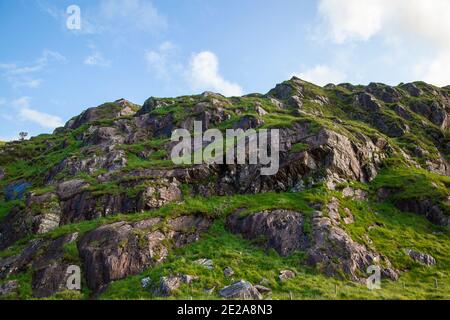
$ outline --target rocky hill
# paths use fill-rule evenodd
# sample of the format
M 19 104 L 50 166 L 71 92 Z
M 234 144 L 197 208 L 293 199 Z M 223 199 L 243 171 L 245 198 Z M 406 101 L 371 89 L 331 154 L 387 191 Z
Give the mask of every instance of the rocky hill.
M 115 298 L 123 299 L 144 298 L 271 298 L 278 299 L 425 298 L 450 299 L 450 87 L 439 88 L 422 82 L 403 84 L 393 87 L 378 83 L 362 86 L 343 84 L 320 87 L 293 77 L 266 93 L 227 98 L 214 93 L 172 98 L 150 98 L 141 106 L 123 99 L 86 110 L 50 135 L 41 135 L 26 141 L 5 143 L 0 149 L 0 298 Z M 195 119 L 202 122 L 204 128 L 280 129 L 280 169 L 275 176 L 262 176 L 259 165 L 225 165 L 209 164 L 175 166 L 170 159 L 172 131 L 177 128 L 192 130 Z M 368 266 L 381 267 L 382 290 L 368 290 L 365 283 Z M 71 265 L 81 268 L 81 290 L 67 290 Z

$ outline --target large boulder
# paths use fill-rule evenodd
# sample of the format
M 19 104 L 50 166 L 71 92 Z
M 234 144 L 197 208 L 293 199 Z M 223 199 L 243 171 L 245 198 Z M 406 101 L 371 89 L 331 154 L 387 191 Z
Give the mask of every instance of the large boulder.
M 304 232 L 304 215 L 297 212 L 286 210 L 271 210 L 249 215 L 241 219 L 239 212 L 230 215 L 227 220 L 227 226 L 230 231 L 241 234 L 247 239 L 256 239 L 261 236 L 260 244 L 267 248 L 272 248 L 284 256 L 291 254 L 295 251 L 302 250 L 308 246 L 309 240 L 308 236 Z
M 261 300 L 262 296 L 260 292 L 249 282 L 244 280 L 240 280 L 240 281 L 233 284 L 225 287 L 219 291 L 219 295 L 224 298 L 227 299 L 252 300 Z
M 205 231 L 210 225 L 210 220 L 200 216 L 180 216 L 182 217 L 167 220 L 163 229 L 163 218 L 154 218 L 134 223 L 120 222 L 103 226 L 84 235 L 78 243 L 78 248 L 83 264 L 89 288 L 97 292 L 101 290 L 112 281 L 120 279 L 130 275 L 136 274 L 164 260 L 168 254 L 171 241 L 177 248 L 198 240 L 201 232 Z

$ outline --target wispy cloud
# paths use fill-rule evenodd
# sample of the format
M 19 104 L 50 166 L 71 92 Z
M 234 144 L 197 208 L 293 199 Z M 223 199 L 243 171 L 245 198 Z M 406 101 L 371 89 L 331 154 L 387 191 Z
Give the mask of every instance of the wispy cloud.
M 151 1 L 141 0 L 102 0 L 100 4 L 99 17 L 99 23 L 103 24 L 104 28 L 112 30 L 134 30 L 152 33 L 158 32 L 167 28 L 167 18 L 160 13 Z
M 106 60 L 103 56 L 99 51 L 96 51 L 92 53 L 92 54 L 85 58 L 84 63 L 87 65 L 93 66 L 108 67 L 111 65 L 111 61 L 107 59 Z
M 44 50 L 42 54 L 34 63 L 27 65 L 23 65 L 15 63 L 0 63 L 0 70 L 3 70 L 2 76 L 8 80 L 14 88 L 26 87 L 31 88 L 38 88 L 42 84 L 43 80 L 38 76 L 52 63 L 63 63 L 67 61 L 65 57 L 59 53 L 55 51 L 48 50 Z
M 178 49 L 172 42 L 166 41 L 159 46 L 156 50 L 149 50 L 145 52 L 145 57 L 149 70 L 155 74 L 159 78 L 165 80 L 171 80 L 171 75 L 182 69 L 181 65 L 178 61 Z

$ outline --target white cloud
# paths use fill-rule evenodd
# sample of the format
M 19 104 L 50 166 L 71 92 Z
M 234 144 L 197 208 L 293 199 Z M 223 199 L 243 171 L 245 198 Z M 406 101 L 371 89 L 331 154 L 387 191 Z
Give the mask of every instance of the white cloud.
M 18 121 L 16 120 L 32 122 L 41 126 L 41 127 L 54 129 L 63 125 L 63 121 L 60 117 L 42 112 L 34 109 L 30 105 L 31 101 L 31 97 L 24 96 L 10 101 L 9 103 L 12 108 L 11 110 L 8 110 L 8 113 L 1 116 L 9 121 Z M 8 102 L 4 99 L 2 101 L 5 105 Z M 12 111 L 16 110 L 16 112 Z
M 431 61 L 422 62 L 417 64 L 415 68 L 415 74 L 417 78 L 426 82 L 432 83 L 436 85 L 441 87 L 446 86 L 450 84 L 450 51 L 443 50 L 438 56 Z
M 177 53 L 178 49 L 175 45 L 168 41 L 166 41 L 159 46 L 156 50 L 150 50 L 145 53 L 145 58 L 150 71 L 154 72 L 158 78 L 166 80 L 170 80 L 172 72 L 173 73 L 181 70 L 182 68 L 181 64 L 177 62 Z
M 85 58 L 84 63 L 87 65 L 93 66 L 108 67 L 111 65 L 111 61 L 104 58 L 102 54 L 100 52 L 96 51 L 92 53 L 92 54 Z
M 345 2 L 341 0 L 321 0 L 319 4 L 319 13 L 324 17 L 330 28 L 330 34 L 336 42 L 341 43 L 350 39 L 356 39 L 367 40 L 375 34 L 382 28 L 383 16 L 384 12 L 383 5 L 384 0 L 346 0 Z
M 44 50 L 42 54 L 33 64 L 21 66 L 15 63 L 0 63 L 0 69 L 4 71 L 2 76 L 6 78 L 9 83 L 15 88 L 25 87 L 32 88 L 38 88 L 42 84 L 43 80 L 40 78 L 36 78 L 36 75 L 40 74 L 45 71 L 48 66 L 53 63 L 63 63 L 67 61 L 67 60 L 64 56 L 57 52 L 49 50 Z
M 321 0 L 318 7 L 319 13 L 323 19 L 328 30 L 328 35 L 337 43 L 342 43 L 350 41 L 366 41 L 376 36 L 381 36 L 387 43 L 421 49 L 426 48 L 435 55 L 428 58 L 428 67 L 421 63 L 411 68 L 419 78 L 435 84 L 442 85 L 450 83 L 450 59 L 448 54 L 450 50 L 450 0 L 436 0 L 430 1 L 414 0 Z
M 219 62 L 217 56 L 213 53 L 209 51 L 204 51 L 192 56 L 186 75 L 190 85 L 195 90 L 212 90 L 227 96 L 241 96 L 243 91 L 239 85 L 226 80 L 219 74 Z
M 312 68 L 294 75 L 302 79 L 313 83 L 319 85 L 323 86 L 327 84 L 332 83 L 336 84 L 341 83 L 345 80 L 345 75 L 341 72 L 328 66 L 324 65 L 318 65 Z
M 19 116 L 24 120 L 32 122 L 37 124 L 43 127 L 53 129 L 57 127 L 63 126 L 63 122 L 61 118 L 60 117 L 41 112 L 30 108 L 22 108 L 19 113 Z
M 334 40 L 340 43 L 351 40 L 367 40 L 380 33 L 387 37 L 393 37 L 425 40 L 438 46 L 450 47 L 450 0 L 435 0 L 431 1 L 413 0 L 320 0 L 318 9 L 320 14 L 324 19 Z

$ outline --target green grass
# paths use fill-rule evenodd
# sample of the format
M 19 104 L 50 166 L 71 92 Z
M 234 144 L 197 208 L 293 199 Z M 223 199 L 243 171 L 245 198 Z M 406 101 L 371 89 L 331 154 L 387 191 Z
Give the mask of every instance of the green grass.
M 382 171 L 371 184 L 371 187 L 376 190 L 382 187 L 401 190 L 391 196 L 390 199 L 392 201 L 408 199 L 416 199 L 420 200 L 429 199 L 437 203 L 444 202 L 450 194 L 450 177 L 444 176 L 429 172 L 423 169 L 403 166 L 394 166 L 396 167 L 391 166 L 382 170 Z
M 273 291 L 272 299 L 347 299 L 448 299 L 450 290 L 450 234 L 447 230 L 433 225 L 420 216 L 401 212 L 388 204 L 379 204 L 342 199 L 337 192 L 326 192 L 322 187 L 301 193 L 274 193 L 251 195 L 238 195 L 227 197 L 213 197 L 207 200 L 195 197 L 189 197 L 180 205 L 171 204 L 155 211 L 130 215 L 120 215 L 64 226 L 52 231 L 43 237 L 55 237 L 77 231 L 82 234 L 104 224 L 119 221 L 137 221 L 154 216 L 173 217 L 186 214 L 202 214 L 216 218 L 212 227 L 204 234 L 199 241 L 186 247 L 172 251 L 165 262 L 138 275 L 114 282 L 100 298 L 105 299 L 158 299 L 148 290 L 143 289 L 140 284 L 140 279 L 149 276 L 155 284 L 161 276 L 182 273 L 199 276 L 199 280 L 194 282 L 191 286 L 183 285 L 171 299 L 218 299 L 217 291 L 223 287 L 241 279 L 245 279 L 253 283 L 258 283 L 265 277 Z M 341 210 L 346 207 L 351 210 L 355 218 L 355 224 L 343 226 L 355 240 L 388 257 L 395 268 L 403 271 L 399 282 L 383 280 L 382 290 L 370 291 L 363 285 L 344 280 L 325 277 L 313 268 L 304 265 L 304 253 L 300 252 L 284 259 L 272 250 L 266 251 L 259 248 L 255 242 L 245 240 L 240 236 L 229 233 L 224 227 L 224 220 L 227 215 L 239 208 L 244 209 L 243 215 L 268 209 L 282 208 L 296 210 L 308 214 L 311 210 L 308 204 L 329 199 L 332 195 L 340 198 Z M 409 248 L 432 254 L 438 262 L 436 266 L 428 268 L 412 261 L 403 250 Z M 69 244 L 64 249 L 64 260 L 71 262 L 78 262 L 77 248 L 75 244 Z M 279 270 L 290 269 L 299 274 L 296 278 L 282 283 L 277 280 Z M 196 265 L 194 261 L 200 258 L 211 258 L 214 262 L 214 270 L 208 270 Z M 74 294 L 66 291 L 51 298 L 56 299 L 87 298 L 90 293 Z M 230 265 L 236 274 L 230 279 L 224 277 L 222 269 Z M 23 298 L 31 298 L 26 285 L 19 297 Z M 215 293 L 209 296 L 204 290 L 216 287 Z M 15 276 L 25 283 L 29 280 L 25 275 Z M 378 225 L 369 232 L 369 226 Z M 19 252 L 12 247 L 10 253 Z M 437 278 L 439 288 L 434 287 Z
M 271 298 L 276 299 L 446 299 L 450 298 L 449 263 L 447 253 L 450 243 L 448 237 L 443 239 L 422 234 L 426 241 L 437 241 L 439 249 L 432 252 L 441 261 L 436 268 L 427 268 L 408 261 L 404 265 L 411 269 L 402 275 L 398 282 L 383 280 L 381 290 L 371 291 L 364 285 L 348 281 L 327 277 L 304 265 L 304 253 L 298 253 L 286 258 L 280 257 L 274 250 L 265 251 L 239 236 L 231 234 L 225 230 L 223 220 L 219 219 L 198 242 L 173 252 L 163 264 L 149 269 L 138 275 L 114 282 L 99 298 L 104 299 L 162 299 L 151 292 L 156 287 L 160 277 L 181 273 L 200 277 L 190 285 L 184 285 L 169 299 L 219 299 L 218 290 L 243 278 L 257 285 L 264 278 L 273 291 Z M 298 276 L 294 279 L 284 282 L 278 280 L 278 272 L 285 269 L 293 270 Z M 374 237 L 373 241 L 383 250 L 385 246 L 393 247 L 396 238 L 385 238 Z M 194 261 L 201 258 L 211 258 L 214 263 L 214 270 L 209 270 L 195 264 Z M 146 289 L 141 288 L 140 280 L 149 276 L 153 285 Z M 223 272 L 224 267 L 232 267 L 235 273 L 231 278 L 224 277 Z M 417 249 L 425 249 L 415 243 L 409 243 L 410 238 L 406 237 L 401 243 Z M 210 295 L 204 290 L 215 288 L 214 293 Z M 402 260 L 406 260 L 406 253 L 400 253 Z M 435 279 L 438 279 L 439 288 L 435 288 Z M 427 224 L 422 218 L 419 224 Z M 410 231 L 411 225 L 406 226 Z M 400 260 L 395 257 L 389 258 Z
M 298 143 L 293 145 L 292 146 L 290 151 L 295 153 L 298 152 L 308 151 L 310 147 L 308 146 L 310 145 L 302 143 Z

